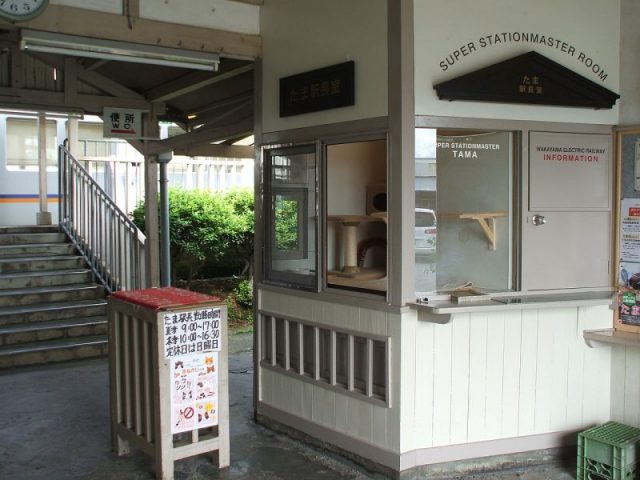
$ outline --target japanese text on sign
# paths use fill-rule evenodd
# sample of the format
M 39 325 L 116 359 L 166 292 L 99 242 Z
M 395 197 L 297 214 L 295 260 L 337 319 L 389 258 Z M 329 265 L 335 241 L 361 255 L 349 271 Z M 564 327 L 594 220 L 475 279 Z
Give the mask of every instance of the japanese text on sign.
M 218 353 L 202 354 L 170 359 L 170 368 L 171 400 L 172 424 L 172 433 L 178 433 L 218 425 Z
M 142 112 L 137 110 L 105 108 L 103 114 L 104 123 L 103 124 L 103 133 L 104 137 L 129 138 L 141 138 L 141 118 Z
M 165 358 L 171 358 L 179 356 L 216 351 L 221 351 L 221 308 L 207 308 L 198 310 L 185 312 L 166 312 L 163 316 Z

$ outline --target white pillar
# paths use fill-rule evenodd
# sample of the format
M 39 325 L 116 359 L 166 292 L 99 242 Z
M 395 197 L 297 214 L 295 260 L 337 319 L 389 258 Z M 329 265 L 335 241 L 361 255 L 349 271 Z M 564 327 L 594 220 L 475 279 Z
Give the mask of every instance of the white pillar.
M 39 176 L 39 205 L 40 207 L 36 217 L 36 221 L 38 225 L 51 225 L 52 221 L 51 214 L 48 210 L 47 185 L 47 169 L 46 146 L 46 116 L 44 112 L 39 112 L 38 117 L 38 154 Z

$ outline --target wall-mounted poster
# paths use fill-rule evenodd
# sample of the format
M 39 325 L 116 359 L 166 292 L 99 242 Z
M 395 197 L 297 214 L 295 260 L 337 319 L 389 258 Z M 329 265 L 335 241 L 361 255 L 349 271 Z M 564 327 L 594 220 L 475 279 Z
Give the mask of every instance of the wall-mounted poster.
M 640 199 L 631 199 L 627 198 L 622 200 L 621 205 L 620 230 L 620 258 L 621 262 L 640 262 Z
M 617 267 L 618 271 L 617 292 L 617 309 L 615 323 L 615 328 L 621 330 L 640 333 L 640 195 L 638 191 L 640 158 L 638 148 L 640 141 L 640 132 L 636 129 L 618 133 L 618 157 L 620 177 L 619 181 L 621 200 L 619 205 L 618 238 Z

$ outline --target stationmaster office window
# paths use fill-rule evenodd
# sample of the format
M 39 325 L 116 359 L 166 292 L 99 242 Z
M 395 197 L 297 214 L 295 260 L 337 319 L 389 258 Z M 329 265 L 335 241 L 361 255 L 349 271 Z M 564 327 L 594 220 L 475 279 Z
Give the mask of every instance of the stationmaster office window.
M 465 131 L 423 128 L 416 128 L 415 224 L 414 245 L 416 266 L 415 289 L 418 299 L 427 292 L 452 290 L 461 287 L 473 287 L 490 290 L 508 290 L 513 288 L 513 245 L 514 133 L 505 131 Z

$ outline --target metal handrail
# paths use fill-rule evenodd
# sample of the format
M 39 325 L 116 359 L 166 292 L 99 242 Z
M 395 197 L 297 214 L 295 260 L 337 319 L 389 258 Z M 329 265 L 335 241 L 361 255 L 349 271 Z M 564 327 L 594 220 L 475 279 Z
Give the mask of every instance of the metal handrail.
M 64 145 L 59 145 L 59 159 L 59 213 L 60 225 L 88 262 L 97 278 L 109 292 L 142 288 L 146 287 L 145 253 L 145 236 L 98 184 Z

